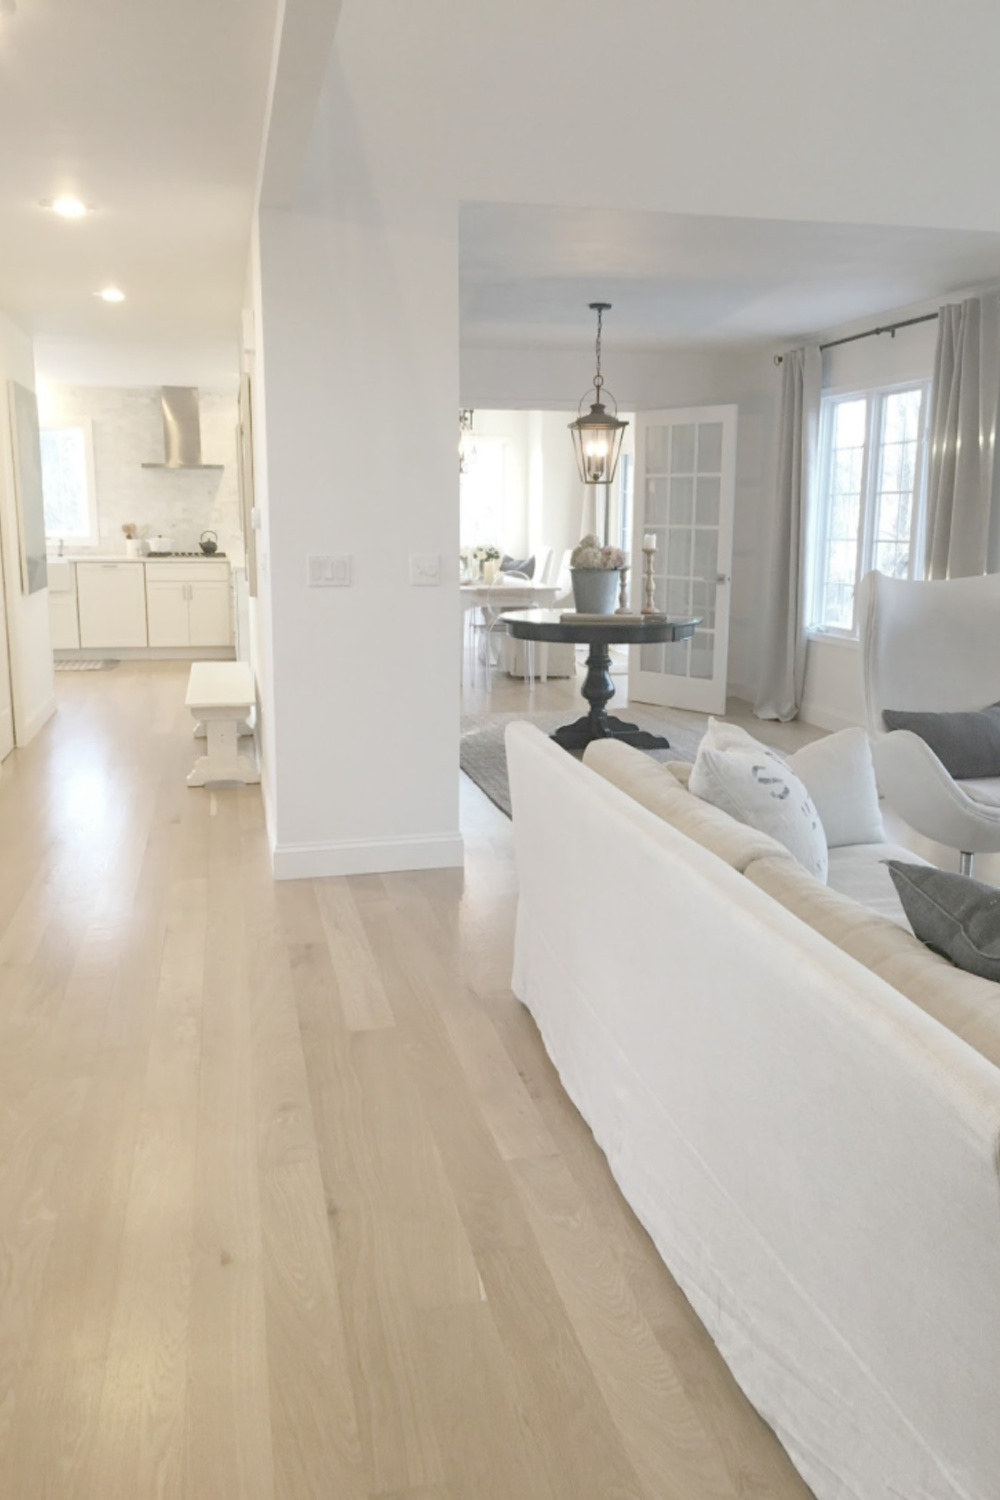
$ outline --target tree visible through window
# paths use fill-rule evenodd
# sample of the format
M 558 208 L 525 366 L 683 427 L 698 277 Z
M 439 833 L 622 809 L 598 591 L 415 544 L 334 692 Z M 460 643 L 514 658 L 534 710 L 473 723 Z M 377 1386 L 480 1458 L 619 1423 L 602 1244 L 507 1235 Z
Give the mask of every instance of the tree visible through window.
M 93 535 L 93 511 L 90 492 L 90 469 L 86 428 L 67 426 L 41 429 L 40 436 L 46 535 L 77 540 L 91 540 Z
M 925 474 L 926 384 L 826 398 L 823 403 L 809 616 L 809 625 L 816 629 L 852 635 L 856 630 L 855 593 L 861 577 L 873 568 L 896 578 L 920 577 Z

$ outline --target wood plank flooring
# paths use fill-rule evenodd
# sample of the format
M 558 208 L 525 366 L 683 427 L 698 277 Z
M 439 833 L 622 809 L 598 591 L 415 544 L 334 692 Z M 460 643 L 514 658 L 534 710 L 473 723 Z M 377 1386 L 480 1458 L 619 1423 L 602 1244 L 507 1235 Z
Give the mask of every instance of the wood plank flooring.
M 128 663 L 109 673 L 60 674 L 58 719 L 0 769 L 0 1495 L 17 1500 L 627 1500 L 806 1500 L 808 1493 L 769 1430 L 747 1404 L 621 1197 L 588 1131 L 563 1094 L 531 1021 L 508 991 L 515 892 L 510 824 L 467 782 L 464 788 L 466 870 L 273 884 L 257 789 L 187 790 L 183 779 L 194 755 L 180 663 Z

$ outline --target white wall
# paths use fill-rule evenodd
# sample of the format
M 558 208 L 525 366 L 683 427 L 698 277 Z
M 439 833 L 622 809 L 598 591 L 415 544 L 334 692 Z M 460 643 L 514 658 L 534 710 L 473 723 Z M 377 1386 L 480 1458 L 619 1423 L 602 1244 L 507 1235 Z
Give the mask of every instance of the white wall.
M 260 218 L 262 342 L 266 370 L 270 621 L 274 659 L 274 825 L 279 871 L 306 873 L 458 858 L 456 603 L 450 588 L 413 590 L 406 579 L 410 551 L 440 553 L 446 586 L 457 576 L 455 420 L 458 407 L 573 407 L 581 390 L 580 355 L 539 355 L 527 386 L 516 353 L 468 350 L 459 392 L 457 223 L 459 202 L 541 203 L 796 219 L 1000 229 L 1000 200 L 981 189 L 991 178 L 999 111 L 992 75 L 1000 15 L 993 3 L 915 7 L 907 0 L 845 0 L 836 12 L 790 0 L 708 0 L 684 8 L 621 0 L 609 28 L 606 7 L 582 0 L 574 8 L 523 0 L 488 6 L 454 1 L 344 0 L 320 110 L 292 208 L 264 208 Z M 766 549 L 761 522 L 769 503 L 776 373 L 758 354 L 720 368 L 637 355 L 613 373 L 608 342 L 608 379 L 624 409 L 736 400 L 741 413 L 732 645 L 732 684 L 747 691 L 756 679 L 756 622 Z M 312 591 L 305 588 L 305 555 L 312 550 L 351 552 L 357 568 L 353 589 Z M 594 131 L 594 35 L 600 36 L 600 109 L 610 128 Z M 849 99 L 834 131 L 816 99 Z M 583 302 L 593 293 L 593 268 L 575 256 Z M 285 0 L 284 21 L 309 12 L 306 0 Z M 951 107 L 943 114 L 926 106 L 944 87 Z M 900 36 L 906 37 L 906 67 L 898 66 Z
M 894 338 L 886 335 L 860 340 L 823 353 L 823 391 L 843 393 L 912 380 L 929 379 L 932 372 L 937 330 L 935 321 L 900 330 Z M 831 730 L 864 722 L 859 643 L 813 635 L 808 642 L 806 674 L 801 717 L 806 721 Z M 870 320 L 865 327 L 917 315 L 925 310 L 924 304 Z M 824 335 L 824 342 L 861 329 L 855 325 Z
M 20 548 L 9 421 L 7 415 L 8 381 L 13 380 L 33 390 L 35 379 L 31 340 L 4 314 L 0 315 L 0 502 L 0 540 L 2 544 L 10 649 L 15 736 L 18 746 L 26 745 L 55 711 L 54 676 L 48 610 L 48 591 L 43 589 L 29 596 L 21 593 Z
M 201 533 L 208 528 L 218 532 L 219 546 L 237 565 L 242 561 L 243 547 L 239 508 L 235 437 L 237 406 L 235 391 L 200 391 L 200 407 L 203 462 L 223 464 L 222 471 L 172 471 L 143 469 L 142 464 L 163 459 L 162 407 L 159 387 L 112 388 L 92 385 L 62 385 L 45 382 L 39 389 L 41 422 L 91 422 L 101 551 L 124 552 L 123 522 L 133 522 L 144 528 L 144 535 L 165 535 L 173 540 L 175 550 L 196 550 Z

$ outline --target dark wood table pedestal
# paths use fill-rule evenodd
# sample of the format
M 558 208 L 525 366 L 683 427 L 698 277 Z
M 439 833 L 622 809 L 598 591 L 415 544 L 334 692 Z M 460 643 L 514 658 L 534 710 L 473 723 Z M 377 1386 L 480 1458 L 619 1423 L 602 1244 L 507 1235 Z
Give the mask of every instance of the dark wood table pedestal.
M 522 640 L 589 644 L 587 675 L 581 691 L 589 706 L 589 712 L 574 722 L 560 727 L 550 737 L 568 751 L 583 751 L 594 739 L 615 738 L 644 750 L 669 748 L 669 740 L 607 713 L 607 705 L 616 693 L 610 670 L 610 646 L 616 644 L 653 644 L 682 640 L 692 635 L 699 620 L 692 619 L 623 620 L 613 615 L 607 617 L 607 623 L 564 621 L 557 610 L 506 611 L 501 618 L 511 636 Z

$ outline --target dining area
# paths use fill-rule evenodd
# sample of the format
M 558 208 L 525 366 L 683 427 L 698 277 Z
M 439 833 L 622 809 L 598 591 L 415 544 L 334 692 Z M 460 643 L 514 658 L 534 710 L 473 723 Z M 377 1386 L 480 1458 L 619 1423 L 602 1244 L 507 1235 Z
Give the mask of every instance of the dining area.
M 576 655 L 574 646 L 543 643 L 539 648 L 511 637 L 502 617 L 511 611 L 534 611 L 571 605 L 570 548 L 557 557 L 553 547 L 541 547 L 531 557 L 516 559 L 502 553 L 497 559 L 477 559 L 463 554 L 461 583 L 459 588 L 462 626 L 461 661 L 464 685 L 478 691 L 491 691 L 494 673 L 532 685 L 536 676 L 544 683 L 550 677 L 574 677 L 576 670 Z

